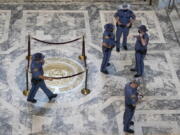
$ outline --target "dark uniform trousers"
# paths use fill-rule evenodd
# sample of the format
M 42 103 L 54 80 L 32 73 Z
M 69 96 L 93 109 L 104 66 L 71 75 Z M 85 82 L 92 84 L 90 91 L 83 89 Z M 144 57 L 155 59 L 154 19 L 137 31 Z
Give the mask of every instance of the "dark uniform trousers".
M 41 88 L 48 97 L 51 97 L 53 94 L 47 87 L 43 79 L 33 79 L 31 80 L 32 84 L 32 87 L 28 96 L 28 100 L 33 100 L 35 95 L 36 94 L 38 89 Z
M 128 131 L 130 127 L 130 123 L 134 114 L 135 110 L 135 109 L 136 108 L 131 105 L 125 105 L 125 110 L 123 118 L 124 130 L 124 131 Z
M 104 47 L 102 47 L 103 57 L 102 63 L 101 66 L 101 71 L 105 71 L 107 66 L 110 59 L 112 49 Z
M 136 51 L 135 56 L 136 63 L 135 68 L 137 72 L 138 75 L 143 75 L 144 71 L 144 62 L 145 54 L 143 54 L 139 52 Z
M 116 47 L 119 48 L 120 48 L 120 40 L 123 33 L 123 40 L 122 44 L 123 46 L 127 46 L 127 37 L 129 34 L 129 29 L 130 28 L 126 27 L 117 26 L 116 37 L 116 43 L 117 41 Z

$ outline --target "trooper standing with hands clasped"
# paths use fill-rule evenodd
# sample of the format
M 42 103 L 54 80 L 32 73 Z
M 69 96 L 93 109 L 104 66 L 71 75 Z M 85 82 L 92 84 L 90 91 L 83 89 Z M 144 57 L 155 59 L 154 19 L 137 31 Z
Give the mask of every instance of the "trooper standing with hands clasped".
M 126 84 L 124 92 L 125 98 L 125 110 L 123 118 L 124 130 L 124 132 L 129 133 L 134 133 L 134 130 L 130 129 L 130 126 L 135 124 L 134 123 L 134 121 L 133 123 L 132 118 L 134 114 L 136 106 L 139 101 L 142 101 L 140 100 L 144 97 L 142 95 L 138 94 L 137 89 L 139 87 L 140 83 L 139 81 L 134 80 L 131 82 Z
M 32 79 L 31 78 L 32 87 L 28 96 L 27 101 L 34 103 L 38 102 L 34 99 L 35 95 L 36 94 L 38 89 L 41 88 L 48 97 L 50 101 L 53 98 L 57 97 L 57 94 L 53 94 L 47 87 L 44 81 L 44 80 L 48 80 L 52 81 L 53 79 L 51 77 L 47 77 L 42 74 L 44 74 L 43 67 L 44 62 L 45 64 L 44 58 L 45 56 L 41 53 L 35 53 L 32 57 L 31 67 Z
M 129 32 L 130 27 L 131 29 L 132 24 L 136 18 L 136 17 L 132 10 L 130 10 L 130 5 L 126 4 L 122 4 L 124 5 L 120 6 L 120 10 L 119 8 L 118 10 L 115 14 L 114 16 L 115 18 L 117 28 L 116 35 L 116 43 L 117 41 L 116 47 L 116 51 L 119 52 L 120 50 L 120 40 L 123 33 L 123 41 L 122 45 L 125 50 L 128 50 L 127 45 L 127 39 Z
M 108 72 L 106 68 L 110 65 L 109 60 L 110 60 L 111 52 L 115 45 L 116 45 L 114 33 L 113 34 L 114 29 L 114 25 L 110 23 L 108 25 L 107 23 L 104 27 L 105 30 L 103 34 L 102 50 L 103 54 L 103 58 L 100 71 L 105 74 L 108 74 Z
M 136 39 L 135 48 L 135 61 L 136 63 L 135 68 L 132 68 L 131 71 L 137 72 L 137 74 L 133 76 L 136 77 L 141 77 L 143 75 L 144 71 L 144 59 L 146 55 L 147 51 L 147 46 L 149 42 L 149 36 L 146 32 L 148 31 L 145 25 L 140 25 L 142 26 L 138 27 L 138 31 L 139 35 L 135 37 L 138 39 Z

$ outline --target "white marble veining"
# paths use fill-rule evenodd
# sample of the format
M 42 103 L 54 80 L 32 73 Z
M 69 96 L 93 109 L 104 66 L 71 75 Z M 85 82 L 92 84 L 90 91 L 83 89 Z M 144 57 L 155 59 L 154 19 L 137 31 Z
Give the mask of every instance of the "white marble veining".
M 8 31 L 10 23 L 11 11 L 12 10 L 1 10 L 0 13 L 0 19 L 1 17 L 0 24 L 0 43 L 1 43 L 7 40 L 8 38 Z

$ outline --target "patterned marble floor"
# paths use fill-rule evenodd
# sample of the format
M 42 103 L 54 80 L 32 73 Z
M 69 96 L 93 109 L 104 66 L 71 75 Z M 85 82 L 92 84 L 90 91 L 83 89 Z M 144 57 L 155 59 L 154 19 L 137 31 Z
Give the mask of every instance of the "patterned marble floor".
M 102 28 L 105 23 L 112 22 L 112 16 L 119 4 L 115 3 L 57 3 L 47 5 L 43 4 L 0 4 L 0 11 L 0 74 L 0 135 L 95 135 L 124 135 L 123 130 L 122 119 L 124 111 L 124 102 L 123 89 L 126 83 L 133 79 L 133 75 L 129 70 L 134 63 L 134 40 L 131 36 L 137 31 L 136 28 L 139 24 L 145 24 L 149 27 L 150 41 L 148 54 L 145 60 L 145 77 L 140 79 L 142 84 L 139 90 L 145 96 L 142 103 L 138 104 L 134 119 L 135 121 L 135 135 L 180 135 L 180 60 L 180 47 L 177 42 L 173 31 L 172 24 L 168 18 L 165 10 L 153 9 L 153 7 L 133 5 L 132 7 L 138 17 L 131 31 L 129 38 L 129 50 L 118 53 L 113 50 L 111 61 L 111 66 L 109 67 L 110 75 L 105 75 L 99 72 L 102 56 L 101 48 Z M 22 90 L 25 89 L 25 68 L 26 62 L 25 57 L 27 53 L 27 34 L 45 40 L 55 42 L 60 42 L 67 41 L 85 35 L 87 48 L 87 62 L 89 69 L 88 87 L 91 91 L 90 95 L 85 96 L 81 94 L 81 90 L 84 86 L 82 85 L 74 89 L 66 91 L 60 91 L 56 100 L 48 104 L 47 98 L 40 89 L 35 98 L 39 101 L 35 104 L 26 103 L 26 98 L 22 94 Z M 32 53 L 41 52 L 45 54 L 47 58 L 67 58 L 72 60 L 80 65 L 84 64 L 77 58 L 81 51 L 81 41 L 67 45 L 57 46 L 43 44 L 36 41 L 32 41 Z

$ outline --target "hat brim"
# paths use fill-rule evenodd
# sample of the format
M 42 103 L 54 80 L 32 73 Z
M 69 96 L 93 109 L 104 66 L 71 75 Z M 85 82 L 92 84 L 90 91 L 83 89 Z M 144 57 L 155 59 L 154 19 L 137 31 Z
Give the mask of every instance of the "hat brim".
M 142 27 L 138 27 L 138 30 L 143 30 L 141 31 L 147 32 L 149 30 L 147 28 L 145 29 L 140 28 Z
M 125 7 L 122 5 L 119 6 L 119 9 L 130 9 L 130 5 L 129 4 Z
M 35 58 L 34 54 L 32 57 L 32 60 L 36 61 L 43 60 L 45 58 L 45 54 L 44 56 L 42 53 L 41 58 Z

